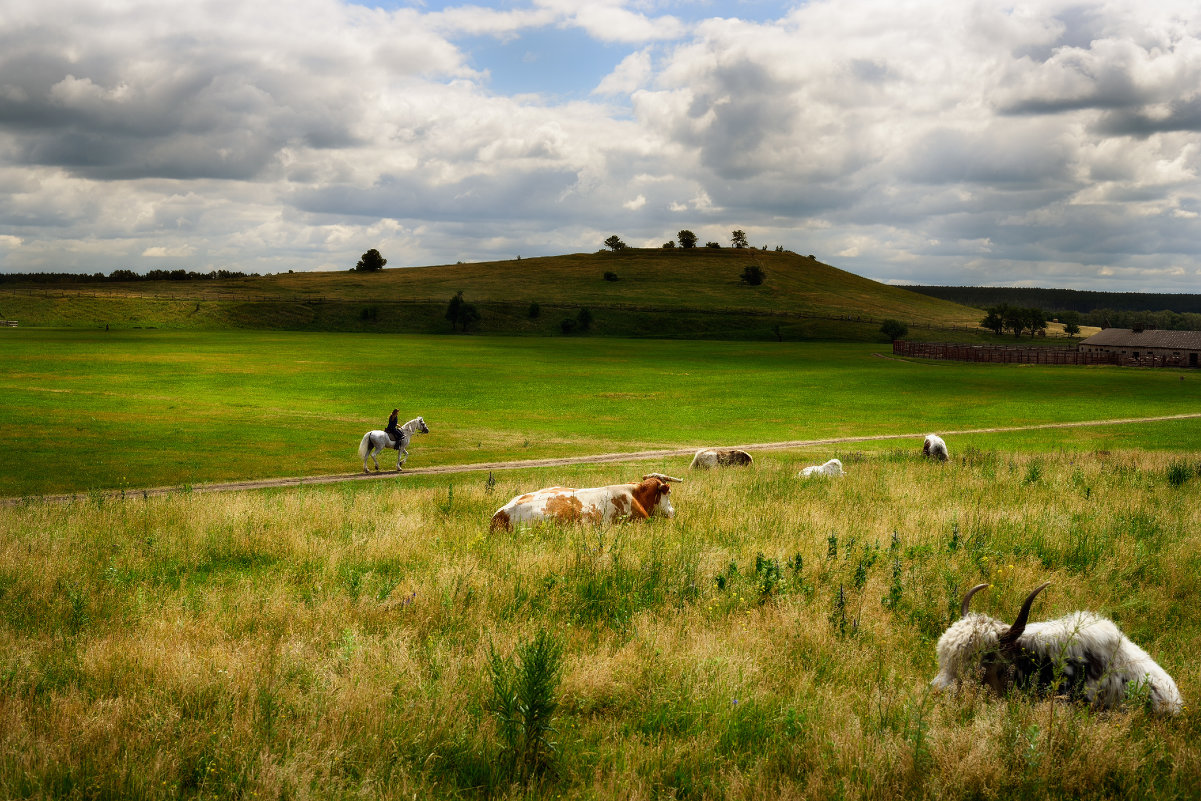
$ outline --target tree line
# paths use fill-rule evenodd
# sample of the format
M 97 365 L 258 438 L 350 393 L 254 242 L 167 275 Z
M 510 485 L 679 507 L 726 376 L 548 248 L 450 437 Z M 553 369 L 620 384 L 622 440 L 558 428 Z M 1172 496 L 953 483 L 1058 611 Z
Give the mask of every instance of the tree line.
M 698 247 L 699 237 L 689 229 L 683 229 L 676 233 L 676 238 L 663 243 L 661 249 L 693 249 Z M 729 247 L 736 249 L 755 249 L 750 246 L 747 234 L 742 229 L 737 229 L 731 232 Z M 626 249 L 627 245 L 618 235 L 614 234 L 604 240 L 604 246 L 615 252 Z M 721 243 L 714 241 L 705 242 L 705 248 L 722 248 Z M 784 248 L 778 245 L 774 248 L 776 252 L 784 252 Z M 761 250 L 767 250 L 767 245 L 762 245 Z
M 181 269 L 171 270 L 155 269 L 143 274 L 127 269 L 118 269 L 107 275 L 100 272 L 91 274 L 83 273 L 0 273 L 0 283 L 41 283 L 48 284 L 159 281 L 198 281 L 258 277 L 259 273 L 247 273 L 222 269 L 203 273 Z
M 1058 317 L 1060 312 L 1075 311 L 1085 316 L 1103 312 L 1113 315 L 1124 313 L 1162 314 L 1163 312 L 1181 314 L 1201 314 L 1201 294 L 1150 293 L 1015 287 L 969 287 L 912 285 L 904 288 L 918 293 L 984 309 L 1005 304 L 1012 306 L 1043 308 Z M 1131 327 L 1114 322 L 1111 327 Z

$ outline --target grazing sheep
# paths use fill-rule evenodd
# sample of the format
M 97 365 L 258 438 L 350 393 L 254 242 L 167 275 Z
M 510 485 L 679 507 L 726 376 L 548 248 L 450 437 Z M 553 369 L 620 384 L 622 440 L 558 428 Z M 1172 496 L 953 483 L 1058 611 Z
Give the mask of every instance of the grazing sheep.
M 743 450 L 731 449 L 703 449 L 697 451 L 689 469 L 709 469 L 719 466 L 749 466 L 753 464 L 753 460 L 750 454 Z
M 948 461 L 948 453 L 946 445 L 942 438 L 934 434 L 928 434 L 925 438 L 923 446 L 923 455 L 941 461 Z
M 816 466 L 810 466 L 802 469 L 798 475 L 801 477 L 808 477 L 813 475 L 840 476 L 846 475 L 843 470 L 841 461 L 834 457 L 822 465 Z
M 516 523 L 556 520 L 562 522 L 608 523 L 624 519 L 640 520 L 656 514 L 669 518 L 674 517 L 674 509 L 669 499 L 670 489 L 669 482 L 683 481 L 660 473 L 644 475 L 642 482 L 581 489 L 554 487 L 516 496 L 493 514 L 490 530 L 511 530 Z
M 1120 705 L 1132 691 L 1144 691 L 1153 713 L 1172 715 L 1180 713 L 1184 702 L 1172 678 L 1145 652 L 1126 637 L 1112 621 L 1087 611 L 1077 611 L 1051 621 L 1027 624 L 1030 609 L 1037 595 L 1051 583 L 1047 581 L 1028 595 L 1013 626 L 982 614 L 968 612 L 972 595 L 989 585 L 981 583 L 968 591 L 962 602 L 961 619 L 952 624 L 937 642 L 939 672 L 930 684 L 937 690 L 952 688 L 964 682 L 980 682 L 1003 695 L 1013 685 L 1045 694 L 1053 690 L 1107 709 Z

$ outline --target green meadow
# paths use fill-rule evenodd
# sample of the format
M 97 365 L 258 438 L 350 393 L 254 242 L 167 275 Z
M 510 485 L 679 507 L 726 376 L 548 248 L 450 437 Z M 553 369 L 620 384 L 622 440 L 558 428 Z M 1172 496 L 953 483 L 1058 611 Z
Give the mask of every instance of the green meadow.
M 381 428 L 395 406 L 403 421 L 422 414 L 432 432 L 414 439 L 408 467 L 682 447 L 924 432 L 1201 412 L 1201 378 L 1189 372 L 908 362 L 877 356 L 888 349 L 865 344 L 656 341 L 582 338 L 507 338 L 286 332 L 9 329 L 0 334 L 0 496 L 184 485 L 235 479 L 343 473 L 361 470 L 356 447 L 365 430 Z M 1033 450 L 1139 448 L 1195 451 L 1201 446 L 1201 421 L 1170 422 L 1004 435 L 969 435 L 951 443 L 953 448 L 1003 446 Z M 862 443 L 841 451 L 896 446 Z M 393 451 L 380 464 L 395 466 Z

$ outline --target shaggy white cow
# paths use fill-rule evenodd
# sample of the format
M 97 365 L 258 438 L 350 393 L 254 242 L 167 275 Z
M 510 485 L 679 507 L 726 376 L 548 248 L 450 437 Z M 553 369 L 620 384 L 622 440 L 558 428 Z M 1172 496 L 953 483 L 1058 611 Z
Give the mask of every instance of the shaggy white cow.
M 981 682 L 1003 696 L 1013 685 L 1045 694 L 1052 692 L 1082 699 L 1105 709 L 1120 705 L 1132 692 L 1144 693 L 1152 712 L 1174 716 L 1181 711 L 1184 702 L 1173 679 L 1148 654 L 1127 638 L 1112 621 L 1090 612 L 1078 611 L 1051 621 L 1027 624 L 1030 609 L 1037 595 L 1049 585 L 1048 581 L 1028 595 L 1013 626 L 982 614 L 968 612 L 972 595 L 989 585 L 983 583 L 970 589 L 962 601 L 961 618 L 944 632 L 937 645 L 939 672 L 930 684 L 936 689 L 951 689 L 965 682 Z
M 749 466 L 753 464 L 753 460 L 750 454 L 743 450 L 731 449 L 703 449 L 697 451 L 689 469 L 709 469 L 719 466 Z
M 923 455 L 941 461 L 948 461 L 948 453 L 946 445 L 942 438 L 934 434 L 928 434 L 925 438 L 923 446 Z
M 834 457 L 822 465 L 805 467 L 798 475 L 801 477 L 808 477 L 814 475 L 837 476 L 842 476 L 846 474 L 843 470 L 841 461 Z

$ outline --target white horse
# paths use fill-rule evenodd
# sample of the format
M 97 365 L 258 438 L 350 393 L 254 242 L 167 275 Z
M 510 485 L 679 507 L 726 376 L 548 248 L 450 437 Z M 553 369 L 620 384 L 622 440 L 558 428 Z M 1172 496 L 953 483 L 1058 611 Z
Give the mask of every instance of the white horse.
M 369 472 L 367 465 L 367 459 L 369 455 L 375 464 L 376 472 L 380 469 L 376 454 L 386 448 L 395 448 L 398 452 L 396 471 L 400 471 L 408 456 L 407 447 L 414 433 L 429 434 L 429 429 L 421 416 L 400 426 L 401 437 L 399 441 L 393 440 L 389 434 L 382 430 L 373 430 L 368 432 L 363 436 L 359 448 L 359 454 L 363 461 L 364 473 Z

